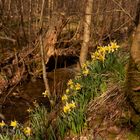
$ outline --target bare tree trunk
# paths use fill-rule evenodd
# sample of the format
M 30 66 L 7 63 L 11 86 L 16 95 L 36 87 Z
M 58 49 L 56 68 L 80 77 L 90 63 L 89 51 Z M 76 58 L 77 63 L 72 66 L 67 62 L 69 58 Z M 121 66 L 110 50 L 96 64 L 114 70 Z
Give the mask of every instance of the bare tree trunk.
M 48 0 L 48 19 L 50 20 L 52 18 L 52 14 L 54 3 L 54 1 L 52 0 Z
M 29 10 L 29 28 L 28 26 L 29 30 L 28 28 L 29 41 L 29 46 L 31 46 L 31 27 L 32 13 L 32 0 L 29 0 L 29 5 L 30 3 Z
M 88 0 L 87 2 L 85 14 L 84 28 L 83 41 L 80 54 L 80 64 L 81 66 L 84 62 L 85 64 L 85 62 L 87 58 L 88 50 L 88 46 L 90 38 L 90 29 L 91 23 L 93 4 L 93 0 Z
M 24 41 L 27 42 L 27 39 L 24 27 L 24 15 L 23 17 L 24 12 L 22 11 L 24 11 L 24 7 L 23 0 L 20 0 L 20 7 L 19 11 L 20 15 L 20 22 L 23 34 L 24 38 Z
M 8 19 L 10 19 L 11 13 L 11 0 L 9 0 L 8 7 Z
M 128 101 L 130 105 L 131 109 L 131 117 L 130 119 L 136 127 L 140 128 L 140 16 L 140 7 L 137 8 L 139 8 L 136 18 L 137 16 L 136 22 L 139 23 L 136 29 L 135 33 L 131 47 L 130 54 L 130 60 L 128 70 L 127 79 L 126 90 L 126 94 L 128 98 Z M 139 3 L 140 5 L 140 0 Z
M 36 6 L 34 12 L 35 10 L 35 18 L 36 16 L 35 25 L 35 33 L 39 32 L 38 31 L 38 26 L 39 28 L 38 23 L 39 25 L 38 21 L 39 9 L 39 0 L 36 0 Z
M 45 62 L 44 49 L 43 41 L 42 37 L 42 33 L 41 32 L 39 37 L 40 41 L 40 49 L 42 62 L 43 76 L 43 78 L 45 86 L 46 92 L 48 93 L 48 97 L 50 97 L 51 93 L 50 94 L 50 89 L 47 77 L 46 68 Z M 43 20 L 43 13 L 45 4 L 45 0 L 42 1 L 42 6 L 40 18 L 40 32 L 42 30 Z

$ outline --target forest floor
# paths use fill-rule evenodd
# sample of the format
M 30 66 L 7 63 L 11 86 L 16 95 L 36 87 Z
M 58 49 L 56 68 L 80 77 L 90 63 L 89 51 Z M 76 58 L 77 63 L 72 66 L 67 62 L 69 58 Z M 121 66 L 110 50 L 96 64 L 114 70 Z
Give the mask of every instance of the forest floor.
M 101 97 L 98 98 L 96 102 L 93 100 L 89 103 L 87 111 L 87 124 L 81 134 L 77 136 L 72 135 L 65 138 L 65 140 L 139 140 L 140 138 L 139 134 L 134 128 L 134 126 L 125 118 L 130 119 L 125 115 L 129 113 L 128 108 L 129 108 L 126 102 L 126 98 L 124 96 L 123 91 L 122 91 L 115 86 L 109 90 L 107 94 Z
M 136 131 L 133 131 L 133 127 L 130 122 L 125 119 L 130 115 L 126 116 L 126 114 L 129 114 L 129 106 L 127 105 L 126 98 L 124 95 L 124 89 L 116 83 L 116 84 L 109 83 L 109 86 L 106 92 L 100 96 L 95 100 L 91 100 L 87 106 L 86 115 L 86 121 L 85 126 L 81 134 L 77 135 L 78 134 L 74 135 L 69 132 L 65 138 L 65 140 L 139 140 L 140 136 L 138 136 Z M 27 121 L 28 119 L 28 111 L 27 113 L 28 108 L 33 107 L 33 102 L 36 100 L 48 108 L 51 107 L 47 98 L 43 98 L 42 93 L 43 93 L 45 89 L 44 85 L 43 80 L 38 78 L 38 79 L 27 80 L 27 79 L 23 82 L 21 84 L 19 83 L 12 88 L 11 86 L 8 91 L 3 94 L 0 94 L 1 112 L 4 116 L 6 121 L 10 121 L 15 119 L 20 122 L 23 123 Z M 66 87 L 67 86 L 62 84 L 67 83 L 68 79 L 69 79 L 75 76 L 73 75 L 69 75 L 70 73 L 68 72 L 65 77 L 63 72 L 67 69 L 65 68 L 60 68 L 60 72 L 56 76 L 55 78 L 59 77 L 57 83 L 57 88 L 61 87 L 58 92 L 59 93 L 59 97 L 61 97 L 63 92 L 66 88 Z M 51 75 L 54 75 L 54 72 L 50 72 L 50 76 L 49 83 L 50 81 L 50 86 L 52 86 L 52 92 L 54 89 L 54 77 Z M 10 50 L 9 52 L 4 50 L 1 50 L 4 52 L 1 60 L 5 57 L 9 58 Z M 129 51 L 126 49 L 125 47 L 124 51 Z M 60 92 L 62 92 L 61 94 L 60 96 Z
M 119 83 L 110 82 L 107 91 L 96 99 L 91 100 L 88 104 L 87 106 L 86 115 L 86 124 L 81 134 L 77 135 L 73 135 L 71 134 L 64 139 L 66 140 L 140 140 L 139 129 L 135 128 L 135 127 L 130 121 L 131 111 L 130 113 L 131 108 L 128 103 L 125 94 L 125 90 L 124 85 L 125 87 L 125 81 L 123 81 L 123 87 L 122 85 L 121 87 Z M 129 57 L 129 47 L 127 47 L 131 44 L 123 44 L 122 54 L 123 54 L 127 53 L 126 57 Z M 127 61 L 124 69 L 127 71 L 127 67 L 128 63 Z

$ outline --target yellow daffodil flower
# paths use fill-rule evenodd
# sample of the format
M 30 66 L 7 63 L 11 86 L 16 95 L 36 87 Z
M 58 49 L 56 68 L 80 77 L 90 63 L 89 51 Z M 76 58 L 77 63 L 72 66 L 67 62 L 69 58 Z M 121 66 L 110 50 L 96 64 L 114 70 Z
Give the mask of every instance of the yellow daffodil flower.
M 24 127 L 23 133 L 24 131 L 25 135 L 30 136 L 31 134 L 31 128 L 30 127 L 26 127 L 25 129 Z
M 73 85 L 73 83 L 72 79 L 70 79 L 67 84 L 69 86 Z
M 119 44 L 118 46 L 116 42 L 111 42 L 106 48 L 106 49 L 108 52 L 109 53 L 113 52 L 119 48 Z
M 72 85 L 74 84 L 70 85 L 70 89 L 74 89 L 74 85 Z
M 66 94 L 69 94 L 70 90 L 68 89 L 66 89 Z
M 97 48 L 99 53 L 105 54 L 106 52 L 106 48 L 105 47 L 101 47 L 101 46 Z
M 87 67 L 87 64 L 85 63 L 83 64 L 82 65 L 82 69 L 83 69 Z
M 62 101 L 67 101 L 68 100 L 68 96 L 66 94 L 62 96 Z
M 110 44 L 112 48 L 113 49 L 117 50 L 120 46 L 116 44 L 118 43 L 115 42 L 111 42 Z
M 86 69 L 82 71 L 82 73 L 85 77 L 86 76 L 89 74 L 89 69 Z
M 68 103 L 66 103 L 66 104 L 63 108 L 64 113 L 67 113 L 71 111 L 71 109 Z
M 104 62 L 105 58 L 105 55 L 100 55 L 97 59 L 103 62 Z
M 103 55 L 98 51 L 97 51 L 91 55 L 91 57 L 94 61 L 95 60 L 99 59 L 100 55 Z
M 4 127 L 6 125 L 4 121 L 2 119 L 2 122 L 0 122 L 0 127 Z
M 75 108 L 76 106 L 74 102 L 72 101 L 73 102 L 69 104 L 70 108 Z
M 40 106 L 39 105 L 36 100 L 34 102 L 33 100 L 33 105 L 36 107 Z
M 76 90 L 80 90 L 81 89 L 81 85 L 78 83 L 76 83 L 75 88 Z
M 17 127 L 18 124 L 17 121 L 11 121 L 11 122 L 10 126 L 15 127 L 13 128 Z
M 46 91 L 41 94 L 45 97 L 49 96 L 48 95 L 48 92 L 45 90 Z
M 98 60 L 104 62 L 106 53 L 106 51 L 105 47 L 100 47 L 99 50 L 98 49 L 95 53 L 94 52 L 91 56 L 93 60 Z
M 29 113 L 33 111 L 33 109 L 29 108 L 27 110 L 28 114 Z
M 109 54 L 110 53 L 112 52 L 111 46 L 107 46 L 107 48 L 106 48 Z
M 103 52 L 102 52 L 99 50 L 97 51 L 91 55 L 91 58 L 94 60 L 101 60 L 102 62 L 103 58 L 105 58 L 105 53 L 106 55 L 105 51 Z M 104 50 L 105 50 L 105 49 L 104 48 Z

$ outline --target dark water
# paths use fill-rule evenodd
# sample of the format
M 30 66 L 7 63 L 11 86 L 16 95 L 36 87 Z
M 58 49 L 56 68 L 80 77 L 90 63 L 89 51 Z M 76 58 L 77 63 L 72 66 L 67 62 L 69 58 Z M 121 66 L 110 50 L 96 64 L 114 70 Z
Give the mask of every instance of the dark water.
M 24 122 L 27 118 L 28 120 L 28 113 L 27 111 L 29 107 L 33 107 L 33 101 L 37 99 L 41 99 L 45 100 L 46 99 L 42 96 L 42 92 L 44 92 L 45 88 L 44 89 L 44 84 L 42 79 L 38 79 L 35 81 L 30 81 L 25 83 L 21 86 L 19 86 L 7 97 L 5 101 L 2 105 L 2 113 L 7 121 L 13 120 L 15 119 L 20 122 Z M 47 102 L 48 102 L 47 98 L 46 101 Z M 42 102 L 44 102 L 43 100 Z
M 46 108 L 50 108 L 50 103 L 48 99 L 49 98 L 44 98 L 42 94 L 45 90 L 44 83 L 42 79 L 34 79 L 36 80 L 31 80 L 27 82 L 27 81 L 21 85 L 18 85 L 7 97 L 5 101 L 2 105 L 1 109 L 1 113 L 5 116 L 6 121 L 16 120 L 22 123 L 28 120 L 28 111 L 27 113 L 28 108 L 33 108 L 33 102 L 36 100 L 40 105 L 44 105 Z M 55 97 L 56 100 L 59 101 L 61 96 L 65 90 L 66 88 L 66 84 L 68 80 L 74 77 L 75 73 L 72 69 L 60 68 L 62 69 L 58 69 L 54 72 L 52 72 L 48 73 L 48 79 L 52 97 Z M 5 95 L 0 100 L 0 102 L 3 102 Z

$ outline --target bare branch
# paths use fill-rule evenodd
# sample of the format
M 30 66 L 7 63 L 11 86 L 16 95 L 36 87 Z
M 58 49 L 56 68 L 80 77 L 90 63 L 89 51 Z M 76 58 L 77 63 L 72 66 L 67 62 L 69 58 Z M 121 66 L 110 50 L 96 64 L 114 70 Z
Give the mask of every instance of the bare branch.
M 120 5 L 116 0 L 112 0 L 122 11 L 123 12 L 133 21 L 134 21 L 133 17 Z
M 9 37 L 6 37 L 0 36 L 1 41 L 2 40 L 6 40 L 10 41 L 14 43 L 16 42 L 16 40 Z

